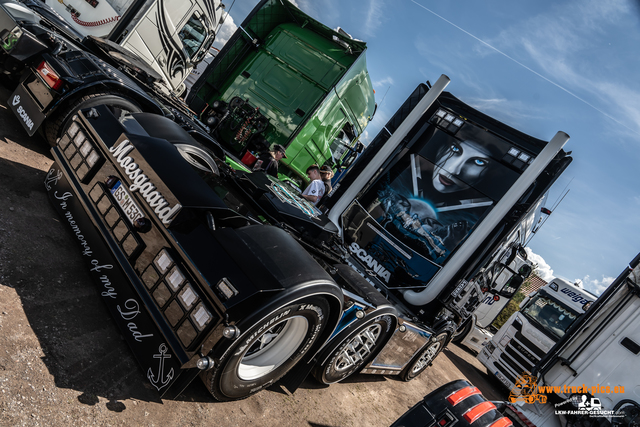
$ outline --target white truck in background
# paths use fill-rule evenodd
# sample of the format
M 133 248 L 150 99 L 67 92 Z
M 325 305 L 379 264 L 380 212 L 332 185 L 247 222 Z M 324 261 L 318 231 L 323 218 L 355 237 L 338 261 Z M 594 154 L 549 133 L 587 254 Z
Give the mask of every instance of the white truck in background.
M 213 42 L 218 27 L 222 22 L 224 6 L 219 0 L 42 0 L 65 19 L 70 26 L 82 35 L 100 38 L 120 45 L 140 58 L 162 76 L 165 83 L 173 92 L 180 93 L 184 88 L 184 81 L 197 63 L 202 60 Z
M 512 389 L 507 402 L 485 402 L 478 389 L 468 382 L 460 380 L 440 387 L 427 396 L 393 425 L 479 425 L 527 427 L 636 427 L 640 425 L 640 371 L 637 366 L 640 353 L 640 255 L 639 253 L 612 283 L 565 331 L 562 337 L 543 355 L 530 372 L 519 375 L 517 386 Z M 476 423 L 469 423 L 464 411 L 474 405 L 485 408 L 487 416 Z M 525 306 L 537 301 L 533 296 Z M 465 399 L 474 398 L 464 406 Z M 508 421 L 497 417 L 507 417 Z
M 454 338 L 454 342 L 459 343 L 480 354 L 484 345 L 492 339 L 495 329 L 491 325 L 521 287 L 524 282 L 536 268 L 536 264 L 527 259 L 526 253 L 521 246 L 512 246 L 495 264 L 495 269 L 493 273 L 494 279 L 489 278 L 486 283 L 488 291 L 473 315 Z
M 514 313 L 479 353 L 478 358 L 487 368 L 487 370 L 496 376 L 504 386 L 510 390 L 514 388 L 518 377 L 531 371 L 561 338 L 578 317 L 583 314 L 596 297 L 579 287 L 559 278 L 554 278 L 552 281 L 524 299 L 520 305 L 520 311 Z
M 518 409 L 530 422 L 539 427 L 581 426 L 586 425 L 609 426 L 638 426 L 640 422 L 639 392 L 640 388 L 640 371 L 637 366 L 640 352 L 640 253 L 577 321 L 573 323 L 563 336 L 547 353 L 532 371 L 537 378 L 537 392 L 548 396 L 547 403 L 522 404 Z
M 474 280 L 483 291 L 482 300 L 468 320 L 460 325 L 452 341 L 463 345 L 477 353 L 481 352 L 484 345 L 490 341 L 497 329 L 490 326 L 518 291 L 524 282 L 536 268 L 537 264 L 531 262 L 528 258 L 525 247 L 544 222 L 544 215 L 551 215 L 551 210 L 543 207 L 548 199 L 548 192 L 521 221 L 507 238 L 504 244 L 498 247 L 492 259 L 485 268 L 481 269 Z

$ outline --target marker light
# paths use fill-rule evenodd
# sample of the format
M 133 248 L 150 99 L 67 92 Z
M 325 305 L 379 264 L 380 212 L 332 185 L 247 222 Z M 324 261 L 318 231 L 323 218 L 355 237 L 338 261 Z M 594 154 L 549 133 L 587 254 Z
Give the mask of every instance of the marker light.
M 38 66 L 36 70 L 48 86 L 52 89 L 57 90 L 62 87 L 63 82 L 60 78 L 46 61 L 42 61 Z
M 176 292 L 185 280 L 185 277 L 178 268 L 179 267 L 174 267 L 170 273 L 169 274 L 167 279 L 171 287 Z
M 172 259 L 164 248 L 153 261 L 154 263 L 161 273 L 166 273 L 173 262 Z

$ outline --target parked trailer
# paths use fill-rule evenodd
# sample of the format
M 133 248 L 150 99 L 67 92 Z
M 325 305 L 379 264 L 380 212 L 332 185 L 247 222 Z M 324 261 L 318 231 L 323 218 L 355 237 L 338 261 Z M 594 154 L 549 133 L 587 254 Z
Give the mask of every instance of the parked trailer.
M 120 121 L 104 105 L 83 110 L 75 115 L 52 153 L 55 160 L 45 182 L 52 204 L 80 238 L 82 252 L 105 301 L 152 385 L 165 397 L 176 396 L 198 375 L 217 400 L 243 399 L 278 381 L 292 392 L 309 373 L 328 385 L 356 372 L 398 374 L 407 381 L 421 374 L 447 343 L 457 323 L 480 298 L 481 289 L 475 298 L 457 298 L 480 268 L 572 160 L 560 149 L 567 137 L 560 133 L 549 143 L 528 137 L 467 106 L 444 90 L 449 79 L 444 76 L 431 88 L 421 84 L 417 104 L 412 96 L 394 119 L 402 122 L 369 162 L 377 178 L 366 168 L 354 179 L 352 168 L 350 184 L 326 216 L 277 179 L 260 172 L 250 173 L 228 168 L 221 151 L 208 149 L 170 118 L 146 113 L 133 114 Z M 482 142 L 499 147 L 496 152 L 471 155 L 471 165 L 495 163 L 497 184 L 466 181 L 468 194 L 482 190 L 491 197 L 464 210 L 465 221 L 434 203 L 436 216 L 424 209 L 427 186 L 435 182 L 425 171 L 438 165 L 437 182 L 457 182 L 452 164 L 437 160 L 441 146 L 452 152 L 446 156 L 460 161 L 463 149 L 481 150 Z M 456 245 L 445 246 L 443 259 L 434 259 L 430 241 L 450 242 L 444 231 L 457 237 Z M 420 196 L 404 195 L 398 184 L 412 181 Z M 424 166 L 424 183 L 414 174 Z M 421 167 L 407 170 L 407 162 Z M 356 189 L 356 199 L 347 192 Z

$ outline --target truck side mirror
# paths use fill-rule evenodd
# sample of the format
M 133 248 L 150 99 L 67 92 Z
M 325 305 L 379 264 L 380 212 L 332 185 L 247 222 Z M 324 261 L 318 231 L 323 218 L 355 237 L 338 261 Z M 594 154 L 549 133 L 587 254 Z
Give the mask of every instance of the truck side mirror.
M 531 295 L 526 297 L 525 297 L 521 303 L 519 304 L 519 308 L 520 310 L 527 304 L 531 297 Z

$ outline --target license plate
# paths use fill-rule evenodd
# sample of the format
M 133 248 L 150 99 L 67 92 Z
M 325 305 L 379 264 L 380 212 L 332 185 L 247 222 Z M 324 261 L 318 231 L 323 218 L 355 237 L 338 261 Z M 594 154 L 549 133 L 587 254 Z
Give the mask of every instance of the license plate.
M 124 187 L 121 181 L 118 181 L 111 190 L 111 192 L 115 199 L 118 204 L 131 224 L 136 220 L 144 217 L 142 210 L 138 206 L 130 195 Z
M 29 135 L 32 136 L 40 126 L 45 117 L 42 113 L 29 93 L 24 88 L 22 84 L 19 84 L 14 93 L 10 97 L 7 103 L 22 125 Z

